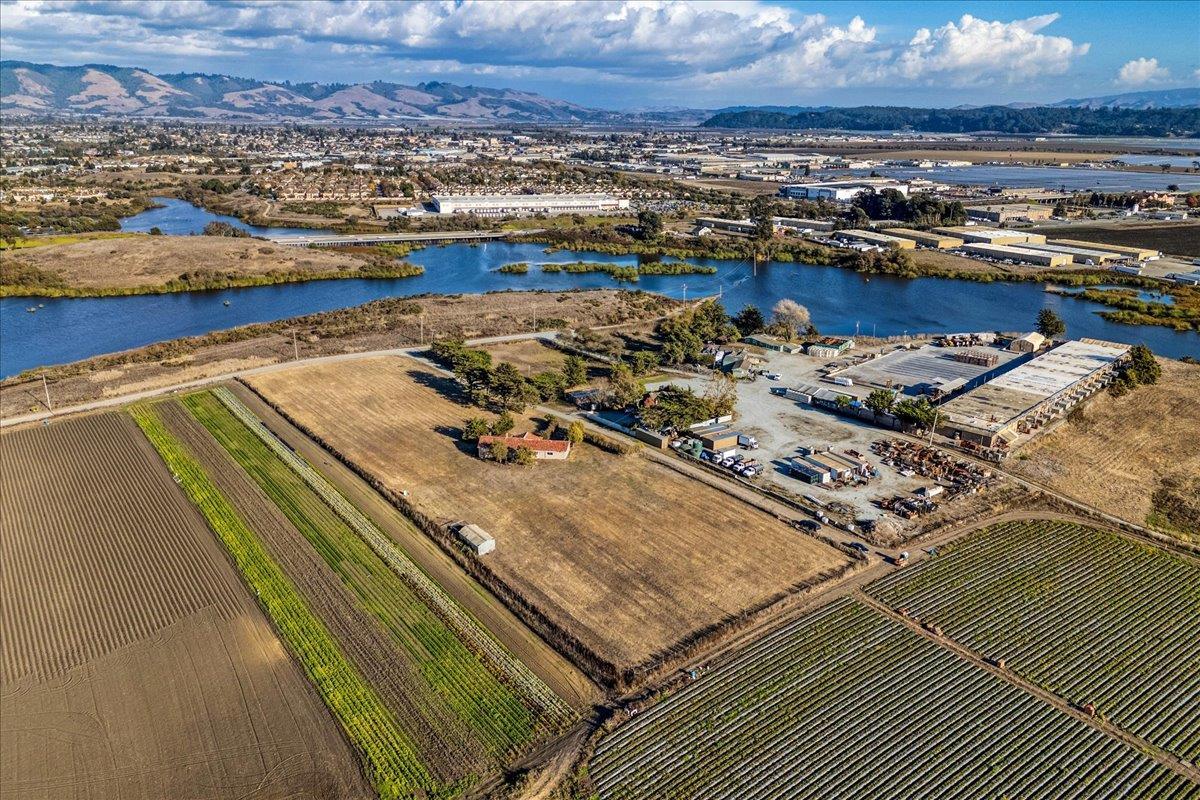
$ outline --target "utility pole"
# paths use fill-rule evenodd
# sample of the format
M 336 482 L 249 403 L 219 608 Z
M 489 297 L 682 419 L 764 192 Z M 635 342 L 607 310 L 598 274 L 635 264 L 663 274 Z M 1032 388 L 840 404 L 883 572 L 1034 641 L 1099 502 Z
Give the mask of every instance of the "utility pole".
M 298 345 L 296 332 L 293 328 L 292 334 L 294 354 L 294 360 L 299 360 L 298 353 Z
M 683 301 L 686 302 L 687 298 L 687 283 L 681 284 L 683 296 Z
M 52 412 L 52 408 L 46 375 L 42 372 L 41 377 L 45 395 L 45 399 L 47 410 Z
M 423 311 L 419 316 L 420 334 L 419 341 L 423 346 L 424 340 L 424 327 L 425 315 Z

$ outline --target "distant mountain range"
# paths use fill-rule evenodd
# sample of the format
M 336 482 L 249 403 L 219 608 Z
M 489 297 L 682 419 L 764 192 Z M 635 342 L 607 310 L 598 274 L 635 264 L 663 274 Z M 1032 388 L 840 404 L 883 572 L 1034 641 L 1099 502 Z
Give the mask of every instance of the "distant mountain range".
M 412 86 L 385 82 L 342 84 L 274 82 L 216 74 L 187 73 L 155 74 L 143 69 L 96 64 L 65 66 L 0 60 L 0 112 L 9 115 L 93 115 L 140 118 L 171 117 L 237 122 L 301 121 L 322 122 L 413 121 L 447 122 L 707 126 L 749 128 L 893 130 L 906 128 L 938 132 L 997 131 L 1011 133 L 1067 132 L 1118 135 L 1178 135 L 1200 129 L 1200 89 L 1176 89 L 1067 100 L 1047 105 L 1015 103 L 1009 105 L 931 109 L 871 106 L 850 109 L 825 106 L 735 106 L 713 110 L 677 108 L 614 111 L 591 108 L 525 91 L 428 82 Z
M 1134 92 L 1096 97 L 1064 100 L 1050 105 L 1054 107 L 1147 109 L 1162 108 L 1200 108 L 1200 88 L 1180 88 L 1176 89 Z
M 104 65 L 60 66 L 5 60 L 0 63 L 0 111 L 6 114 L 85 114 L 130 117 L 177 117 L 232 121 L 307 120 L 315 121 L 426 120 L 485 122 L 597 123 L 625 121 L 629 115 L 586 107 L 528 92 L 429 82 L 412 86 L 382 82 L 356 84 L 278 83 L 220 75 L 185 73 L 157 75 L 141 69 Z

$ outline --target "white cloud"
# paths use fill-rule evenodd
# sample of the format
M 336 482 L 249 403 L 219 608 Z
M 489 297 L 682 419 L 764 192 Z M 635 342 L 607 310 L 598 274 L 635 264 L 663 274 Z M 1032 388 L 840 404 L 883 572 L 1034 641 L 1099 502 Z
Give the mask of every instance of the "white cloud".
M 1159 65 L 1156 58 L 1146 58 L 1142 57 L 1128 62 L 1122 66 L 1118 72 L 1115 84 L 1133 87 L 1165 82 L 1170 80 L 1170 74 L 1168 69 Z
M 326 67 L 344 80 L 348 57 L 355 71 L 372 70 L 365 80 L 399 72 L 411 74 L 428 64 L 469 74 L 576 76 L 582 81 L 685 88 L 699 86 L 752 90 L 873 86 L 970 86 L 1019 81 L 1065 72 L 1089 47 L 1042 31 L 1059 19 L 1057 13 L 1008 22 L 982 20 L 970 15 L 895 41 L 881 41 L 877 29 L 859 15 L 842 24 L 754 0 L 707 2 L 700 0 L 460 0 L 431 0 L 403 3 L 331 0 L 215 3 L 204 0 L 132 2 L 22 0 L 4 5 L 3 45 L 24 56 L 75 64 L 74 54 L 86 52 L 117 63 L 142 63 L 153 53 L 159 66 L 180 56 L 213 56 L 203 69 L 219 67 L 217 57 L 234 55 L 244 61 L 274 57 L 280 66 Z M 201 69 L 200 65 L 176 59 L 170 70 Z

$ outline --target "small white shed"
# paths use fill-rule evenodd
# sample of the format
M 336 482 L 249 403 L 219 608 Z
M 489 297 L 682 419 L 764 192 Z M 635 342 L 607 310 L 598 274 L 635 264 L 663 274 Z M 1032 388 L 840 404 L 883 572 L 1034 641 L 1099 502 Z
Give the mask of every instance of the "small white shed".
M 461 540 L 479 557 L 495 550 L 495 539 L 477 524 L 465 524 L 460 527 L 457 532 Z

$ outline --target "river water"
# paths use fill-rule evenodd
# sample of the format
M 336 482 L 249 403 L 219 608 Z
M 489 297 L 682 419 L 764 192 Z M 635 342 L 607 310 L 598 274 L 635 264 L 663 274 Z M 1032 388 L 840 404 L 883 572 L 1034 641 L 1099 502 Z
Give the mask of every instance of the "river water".
M 808 307 L 818 328 L 825 333 L 894 335 L 906 332 L 950 332 L 1028 329 L 1042 306 L 1054 307 L 1066 322 L 1069 335 L 1146 344 L 1163 356 L 1200 355 L 1200 334 L 1175 332 L 1165 328 L 1108 323 L 1094 313 L 1104 307 L 1085 301 L 1045 293 L 1040 283 L 983 283 L 933 278 L 909 279 L 863 274 L 834 267 L 783 263 L 760 264 L 756 271 L 750 263 L 696 259 L 693 263 L 717 267 L 715 275 L 646 276 L 637 284 L 618 284 L 605 274 L 543 273 L 536 265 L 544 262 L 597 261 L 633 266 L 638 258 L 581 252 L 544 253 L 541 245 L 492 242 L 433 247 L 412 253 L 407 259 L 426 268 L 423 276 L 391 280 L 333 280 L 216 291 L 105 298 L 0 298 L 0 376 L 9 376 L 33 367 L 62 363 L 184 336 L 197 335 L 234 326 L 347 307 L 382 298 L 431 293 L 480 293 L 501 290 L 564 290 L 584 288 L 635 288 L 678 298 L 720 294 L 731 314 L 750 302 L 767 312 L 780 298 L 792 298 Z M 171 222 L 162 208 L 146 212 L 184 232 L 200 228 L 216 216 L 185 204 L 169 206 Z M 495 270 L 517 260 L 533 264 L 526 275 L 502 274 Z M 42 304 L 34 314 L 25 311 Z

